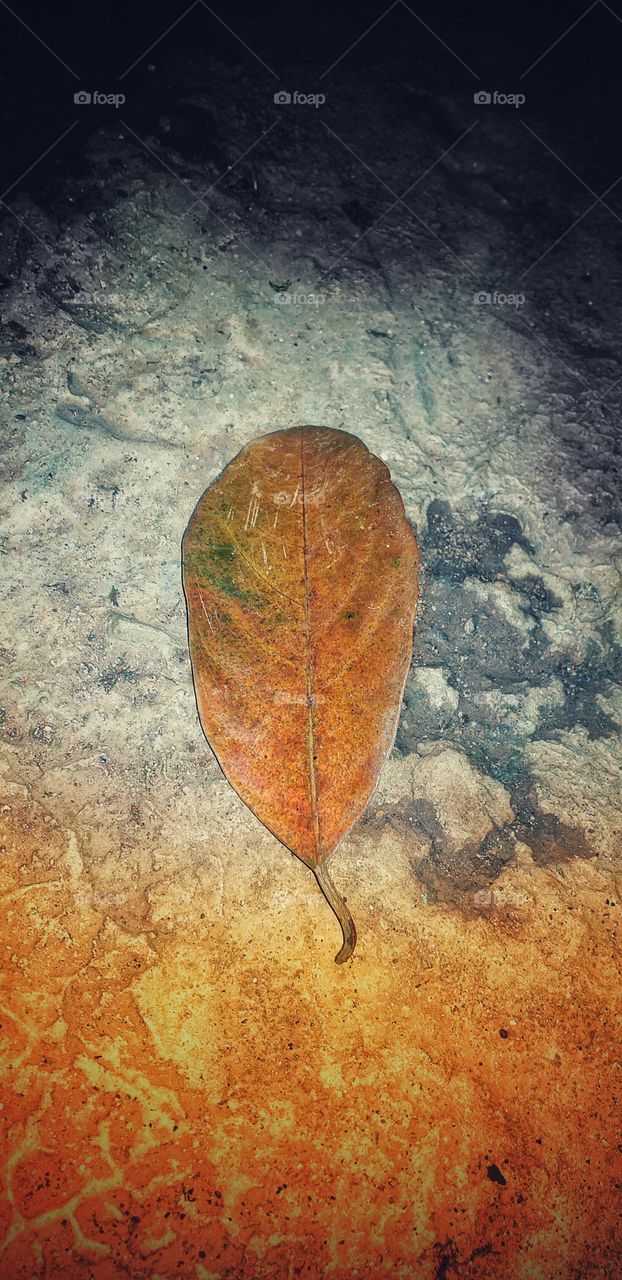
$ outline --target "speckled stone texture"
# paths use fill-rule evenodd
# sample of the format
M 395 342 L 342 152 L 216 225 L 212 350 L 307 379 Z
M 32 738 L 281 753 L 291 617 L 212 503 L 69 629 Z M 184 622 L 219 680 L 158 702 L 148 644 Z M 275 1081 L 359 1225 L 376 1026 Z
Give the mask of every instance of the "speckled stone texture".
M 612 1280 L 620 1273 L 619 1036 L 620 793 L 620 550 L 611 423 L 619 412 L 615 255 L 601 207 L 550 255 L 548 248 L 586 204 L 527 131 L 495 109 L 478 117 L 469 91 L 434 88 L 425 67 L 381 81 L 346 59 L 324 108 L 278 115 L 271 81 L 240 48 L 239 59 L 166 70 L 173 95 L 167 112 L 105 119 L 60 145 L 75 148 L 72 180 L 49 176 L 15 191 L 0 240 L 3 583 L 0 789 L 3 1084 L 0 1274 L 14 1280 L 170 1279 L 359 1280 Z M 330 868 L 358 923 L 358 946 L 351 964 L 334 966 L 339 930 L 310 873 L 258 823 L 225 781 L 201 734 L 192 686 L 180 573 L 180 539 L 198 497 L 231 457 L 262 432 L 309 422 L 353 430 L 389 467 L 419 541 L 423 569 L 420 617 L 395 747 L 372 803 L 333 856 Z M 519 306 L 473 302 L 476 291 L 509 293 L 539 256 Z M 384 217 L 392 198 L 377 175 L 399 194 L 432 166 L 414 194 Z

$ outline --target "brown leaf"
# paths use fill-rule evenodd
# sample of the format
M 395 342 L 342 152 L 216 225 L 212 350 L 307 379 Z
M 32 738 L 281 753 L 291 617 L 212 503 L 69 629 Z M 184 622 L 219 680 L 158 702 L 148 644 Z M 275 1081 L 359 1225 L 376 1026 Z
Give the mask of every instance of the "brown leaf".
M 350 958 L 357 938 L 350 912 L 327 875 L 326 859 L 368 803 L 394 740 L 403 690 L 410 662 L 417 591 L 418 552 L 415 539 L 386 466 L 353 434 L 322 427 L 306 427 L 274 432 L 251 443 L 234 458 L 198 502 L 183 538 L 183 579 L 188 609 L 190 648 L 197 703 L 204 732 L 227 778 L 245 802 L 282 843 L 310 867 L 341 924 L 344 940 L 336 962 Z

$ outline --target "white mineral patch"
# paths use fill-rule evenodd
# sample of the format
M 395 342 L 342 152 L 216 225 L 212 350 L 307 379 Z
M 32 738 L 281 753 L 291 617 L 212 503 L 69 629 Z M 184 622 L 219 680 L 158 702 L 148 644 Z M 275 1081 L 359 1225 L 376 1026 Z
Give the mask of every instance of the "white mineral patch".
M 528 632 L 533 629 L 534 620 L 525 612 L 515 594 L 507 584 L 502 582 L 490 584 L 481 582 L 475 579 L 467 579 L 464 584 L 465 590 L 471 594 L 477 603 L 484 603 L 494 610 L 498 611 L 516 630 Z
M 610 682 L 603 690 L 596 695 L 596 701 L 605 714 L 611 718 L 618 726 L 622 726 L 622 688 L 618 685 Z
M 452 749 L 445 749 L 435 754 L 428 754 L 423 757 L 414 754 L 402 760 L 390 762 L 379 790 L 383 802 L 396 804 L 408 797 L 413 803 L 426 800 L 431 806 L 442 833 L 442 845 L 448 852 L 461 850 L 467 843 L 480 842 L 494 826 L 501 826 L 514 820 L 515 815 L 510 803 L 509 794 L 501 784 L 477 771 L 463 754 Z
M 543 712 L 563 705 L 564 699 L 563 686 L 559 680 L 554 679 L 545 685 L 532 687 L 526 693 L 523 689 L 515 693 L 507 693 L 496 689 L 483 692 L 480 696 L 481 705 L 512 729 L 517 738 L 526 739 L 532 737 L 541 723 Z
M 459 694 L 448 683 L 444 671 L 440 668 L 416 668 L 413 674 L 412 681 L 413 686 L 423 692 L 427 697 L 432 708 L 439 711 L 445 711 L 451 713 L 457 709 L 459 702 Z
M 611 543 L 599 538 L 593 549 L 593 559 L 586 557 L 584 547 L 578 547 L 565 526 L 547 541 L 546 560 L 535 559 L 515 544 L 505 558 L 510 583 L 518 583 L 527 578 L 537 576 L 556 601 L 552 610 L 542 618 L 542 626 L 553 652 L 572 652 L 578 660 L 583 660 L 590 643 L 594 643 L 598 627 L 612 612 L 611 623 L 614 633 L 622 634 L 622 614 L 615 604 L 620 597 L 621 580 L 619 567 L 611 557 Z
M 595 853 L 619 854 L 622 831 L 622 760 L 619 752 L 611 752 L 611 740 L 606 738 L 591 740 L 585 727 L 575 727 L 571 731 L 558 733 L 557 740 L 537 741 L 527 745 L 525 753 L 535 776 L 538 800 L 544 812 L 554 814 L 564 823 L 582 830 L 588 843 Z
M 6 758 L 0 759 L 0 802 L 12 801 L 25 798 L 28 793 L 27 787 L 11 780 L 11 775 L 16 765 L 16 761 L 9 758 L 6 752 Z

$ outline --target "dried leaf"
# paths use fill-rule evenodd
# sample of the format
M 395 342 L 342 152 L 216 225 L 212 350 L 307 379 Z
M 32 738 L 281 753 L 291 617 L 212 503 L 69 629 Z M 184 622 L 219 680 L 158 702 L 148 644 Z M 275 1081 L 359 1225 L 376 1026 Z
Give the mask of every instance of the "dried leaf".
M 277 431 L 252 442 L 234 458 L 198 502 L 183 539 L 183 579 L 188 609 L 190 648 L 197 703 L 203 730 L 225 774 L 243 800 L 284 845 L 310 867 L 342 926 L 343 944 L 335 960 L 342 962 L 351 956 L 357 936 L 349 910 L 327 874 L 326 859 L 365 808 L 394 740 L 402 695 L 410 661 L 417 592 L 418 553 L 415 539 L 386 466 L 354 435 L 320 426 Z

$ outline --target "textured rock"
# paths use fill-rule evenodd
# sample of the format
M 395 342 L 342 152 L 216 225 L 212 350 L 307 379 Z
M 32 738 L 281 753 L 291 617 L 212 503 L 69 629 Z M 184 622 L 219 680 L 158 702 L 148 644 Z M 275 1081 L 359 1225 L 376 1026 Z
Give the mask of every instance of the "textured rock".
M 51 154 L 0 207 L 2 510 L 0 861 L 3 1035 L 1 1273 L 9 1278 L 275 1280 L 396 1276 L 428 1280 L 612 1280 L 621 1271 L 615 1119 L 619 1103 L 620 725 L 619 492 L 614 435 L 620 419 L 618 258 L 607 208 L 586 212 L 586 191 L 501 107 L 475 115 L 451 52 L 397 5 L 331 74 L 330 114 L 291 105 L 275 119 L 264 67 L 254 82 L 243 47 L 180 69 L 166 37 L 136 72 L 132 131 L 102 114 L 69 135 L 72 177 L 64 184 Z M 260 433 L 307 422 L 352 429 L 389 465 L 417 533 L 423 560 L 422 606 L 394 755 L 364 816 L 334 853 L 333 876 L 357 918 L 359 941 L 351 967 L 334 968 L 335 924 L 304 868 L 281 849 L 225 782 L 202 737 L 191 680 L 180 575 L 180 539 L 196 500 L 232 456 Z M 598 192 L 613 178 L 593 171 L 602 124 L 562 153 Z M 535 262 L 521 309 L 474 303 L 474 291 L 507 287 Z M 381 85 L 365 62 L 385 29 L 392 71 Z M 317 35 L 336 58 L 337 11 Z M 590 72 L 581 39 L 573 102 Z M 389 24 L 415 24 L 418 52 Z M 152 112 L 148 84 L 164 85 L 162 110 Z M 514 77 L 519 23 L 507 28 Z M 199 5 L 182 22 L 211 21 Z M 394 208 L 383 181 L 406 195 Z M 585 25 L 612 20 L 600 5 Z
M 515 817 L 508 793 L 501 784 L 477 771 L 464 755 L 451 748 L 421 756 L 414 755 L 389 763 L 378 789 L 377 797 L 381 803 L 395 804 L 403 801 L 427 814 L 427 826 L 433 826 L 435 839 L 443 849 L 454 853 L 470 842 L 480 843 L 493 828 L 513 821 Z

